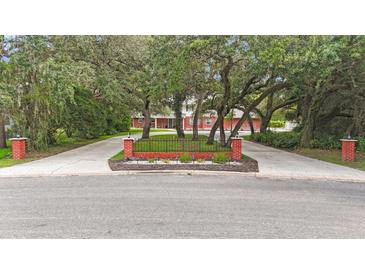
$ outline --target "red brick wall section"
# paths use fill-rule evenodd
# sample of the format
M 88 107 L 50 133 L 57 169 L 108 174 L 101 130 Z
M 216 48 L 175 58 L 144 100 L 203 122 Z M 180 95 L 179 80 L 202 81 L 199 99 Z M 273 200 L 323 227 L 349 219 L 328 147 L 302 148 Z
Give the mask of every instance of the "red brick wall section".
M 354 161 L 355 159 L 355 140 L 341 140 L 342 142 L 342 160 L 345 161 Z
M 133 147 L 134 139 L 132 138 L 124 138 L 123 141 L 124 153 L 124 157 L 125 159 L 132 158 L 133 156 Z
M 224 119 L 224 126 L 225 130 L 230 130 L 232 127 L 232 129 L 235 127 L 239 120 L 239 118 L 227 119 L 228 118 Z M 259 131 L 260 129 L 261 123 L 261 119 L 257 118 L 253 118 L 253 126 L 255 131 Z M 245 120 L 242 125 L 240 129 L 240 130 L 244 130 L 247 131 L 251 129 L 247 120 Z
M 168 126 L 168 119 L 166 118 L 155 118 L 155 121 L 157 121 L 157 128 L 167 128 Z
M 232 152 L 232 160 L 241 161 L 242 157 L 242 138 L 232 138 L 232 144 L 231 142 Z
M 165 159 L 175 159 L 186 153 L 188 153 L 193 157 L 196 159 L 212 159 L 214 155 L 214 152 L 134 152 L 133 155 L 134 157 L 144 159 L 156 158 Z M 226 154 L 228 158 L 232 158 L 232 153 L 230 152 L 226 152 Z
M 15 160 L 20 160 L 25 159 L 26 153 L 26 139 L 24 139 L 14 140 L 13 138 L 12 143 L 12 158 Z

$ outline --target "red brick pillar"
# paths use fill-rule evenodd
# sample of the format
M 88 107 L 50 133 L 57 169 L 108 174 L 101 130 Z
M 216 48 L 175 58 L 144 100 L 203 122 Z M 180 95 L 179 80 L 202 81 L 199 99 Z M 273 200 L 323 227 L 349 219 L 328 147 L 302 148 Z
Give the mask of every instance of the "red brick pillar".
M 355 159 L 355 144 L 357 141 L 358 140 L 348 139 L 341 139 L 342 147 L 342 160 L 345 161 L 354 161 Z
M 232 153 L 232 160 L 241 161 L 242 159 L 242 138 L 231 138 L 232 142 L 231 141 Z
M 12 158 L 15 160 L 20 160 L 25 159 L 26 153 L 26 142 L 27 138 L 11 138 L 10 140 L 12 143 Z
M 132 158 L 133 156 L 133 147 L 134 139 L 132 138 L 125 138 L 123 139 L 124 155 L 124 159 Z

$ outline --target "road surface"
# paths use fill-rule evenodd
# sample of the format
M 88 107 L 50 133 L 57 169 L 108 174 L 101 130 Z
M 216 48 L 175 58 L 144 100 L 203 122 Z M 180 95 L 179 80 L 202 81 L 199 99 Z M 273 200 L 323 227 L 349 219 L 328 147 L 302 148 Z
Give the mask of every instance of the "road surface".
M 339 182 L 288 180 L 274 180 L 236 175 L 215 176 L 205 175 L 179 175 L 146 174 L 127 176 L 123 175 L 105 176 L 71 176 L 28 178 L 0 178 L 0 238 L 365 238 L 365 184 Z

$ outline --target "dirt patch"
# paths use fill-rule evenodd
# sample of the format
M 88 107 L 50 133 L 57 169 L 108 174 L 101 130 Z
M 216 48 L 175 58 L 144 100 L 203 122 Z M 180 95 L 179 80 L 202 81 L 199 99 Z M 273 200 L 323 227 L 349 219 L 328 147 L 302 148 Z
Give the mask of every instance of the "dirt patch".
M 129 170 L 197 170 L 220 171 L 224 171 L 247 172 L 258 172 L 258 165 L 256 160 L 248 159 L 243 161 L 238 164 L 157 164 L 151 163 L 145 164 L 128 164 L 124 161 L 116 160 L 109 160 L 109 164 L 110 168 L 114 171 Z

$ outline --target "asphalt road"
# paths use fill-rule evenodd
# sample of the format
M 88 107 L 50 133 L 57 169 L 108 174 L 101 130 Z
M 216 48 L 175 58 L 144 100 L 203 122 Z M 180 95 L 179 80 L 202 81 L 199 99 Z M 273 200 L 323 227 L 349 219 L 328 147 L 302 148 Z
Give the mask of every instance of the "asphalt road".
M 26 178 L 0 178 L 0 238 L 365 238 L 365 184 L 356 183 L 282 180 L 274 180 L 236 175 L 215 176 L 205 175 L 167 175 L 146 174 L 132 176 L 56 177 Z

